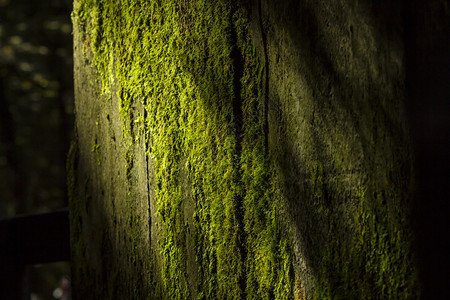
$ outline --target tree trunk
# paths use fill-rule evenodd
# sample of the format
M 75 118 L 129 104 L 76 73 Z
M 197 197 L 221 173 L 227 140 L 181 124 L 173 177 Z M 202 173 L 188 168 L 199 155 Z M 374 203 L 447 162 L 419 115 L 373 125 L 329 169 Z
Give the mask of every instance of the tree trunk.
M 406 122 L 403 6 L 389 1 L 175 1 L 111 1 L 75 0 L 73 16 L 74 28 L 76 135 L 68 164 L 69 176 L 73 294 L 76 299 L 197 299 L 290 299 L 334 298 L 355 299 L 382 299 L 417 298 L 420 292 L 410 218 L 413 187 L 412 151 Z

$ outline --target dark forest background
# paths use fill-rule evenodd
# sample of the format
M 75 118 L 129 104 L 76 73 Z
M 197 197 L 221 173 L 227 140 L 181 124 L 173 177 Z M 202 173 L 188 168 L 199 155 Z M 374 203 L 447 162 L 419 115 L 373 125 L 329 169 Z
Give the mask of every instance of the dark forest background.
M 72 0 L 44 0 L 40 1 L 24 0 L 0 0 L 0 218 L 23 214 L 46 212 L 67 206 L 66 187 L 66 156 L 73 133 L 73 71 L 72 28 L 70 16 L 72 5 Z M 69 263 L 56 263 L 28 267 L 28 277 L 31 299 L 52 299 L 61 297 L 57 290 L 64 275 L 70 274 Z

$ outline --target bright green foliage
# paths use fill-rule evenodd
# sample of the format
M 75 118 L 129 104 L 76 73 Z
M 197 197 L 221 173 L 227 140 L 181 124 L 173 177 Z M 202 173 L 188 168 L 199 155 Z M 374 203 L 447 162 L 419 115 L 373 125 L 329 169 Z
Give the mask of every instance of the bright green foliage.
M 272 197 L 273 187 L 265 139 L 263 105 L 261 90 L 261 69 L 248 35 L 248 13 L 245 2 L 237 1 L 137 1 L 81 0 L 74 10 L 74 19 L 85 32 L 85 49 L 92 52 L 101 78 L 104 94 L 111 94 L 111 86 L 118 81 L 123 138 L 128 142 L 128 149 L 124 155 L 128 168 L 127 174 L 133 167 L 134 126 L 145 132 L 148 157 L 154 161 L 156 199 L 163 235 L 159 241 L 162 260 L 162 280 L 164 293 L 168 299 L 185 299 L 191 297 L 214 299 L 269 298 L 286 299 L 292 290 L 290 247 L 287 237 L 280 230 Z M 196 261 L 199 279 L 193 295 L 188 283 L 186 258 L 186 238 L 188 227 L 185 221 L 183 189 L 190 189 L 195 205 L 193 220 Z M 133 200 L 129 198 L 129 224 L 131 232 L 140 216 L 133 216 Z M 145 108 L 145 116 L 138 115 L 133 108 L 136 101 L 141 101 Z M 182 170 L 187 170 L 189 186 L 182 186 Z

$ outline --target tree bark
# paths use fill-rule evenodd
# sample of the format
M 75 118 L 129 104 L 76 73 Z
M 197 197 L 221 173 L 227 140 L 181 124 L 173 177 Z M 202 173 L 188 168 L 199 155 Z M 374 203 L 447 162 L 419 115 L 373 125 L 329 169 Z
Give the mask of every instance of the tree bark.
M 73 294 L 75 298 L 235 299 L 252 298 L 301 299 L 344 298 L 348 299 L 385 298 L 417 298 L 420 293 L 411 219 L 414 169 L 405 105 L 404 23 L 402 4 L 386 1 L 204 1 L 131 2 L 75 0 L 73 16 L 74 28 L 76 135 L 68 164 L 69 176 Z

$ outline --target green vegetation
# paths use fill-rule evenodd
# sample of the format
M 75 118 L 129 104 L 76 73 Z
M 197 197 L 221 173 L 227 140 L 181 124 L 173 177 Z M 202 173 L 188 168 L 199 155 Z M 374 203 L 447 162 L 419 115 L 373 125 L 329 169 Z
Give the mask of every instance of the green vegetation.
M 323 62 L 328 56 L 337 59 L 347 56 L 334 35 L 346 40 L 351 33 L 332 32 L 329 37 L 331 51 L 316 55 L 323 45 L 300 44 L 309 31 L 297 33 L 287 22 L 272 30 L 293 35 L 290 39 L 268 43 L 262 33 L 262 51 L 250 39 L 250 11 L 247 2 L 227 0 L 215 1 L 136 1 L 81 0 L 75 2 L 73 21 L 82 32 L 82 47 L 88 59 L 92 58 L 101 80 L 102 97 L 98 97 L 99 108 L 118 106 L 100 113 L 108 122 L 97 121 L 98 127 L 113 126 L 114 116 L 120 116 L 121 137 L 112 136 L 114 149 L 97 136 L 89 154 L 103 158 L 95 188 L 111 185 L 106 160 L 109 151 L 120 158 L 117 178 L 126 182 L 126 192 L 112 197 L 112 206 L 120 207 L 120 217 L 111 213 L 104 218 L 114 219 L 124 232 L 115 237 L 128 258 L 127 264 L 120 267 L 138 269 L 146 252 L 157 251 L 154 260 L 144 260 L 142 267 L 151 286 L 149 298 L 158 298 L 162 293 L 168 299 L 288 299 L 294 296 L 299 299 L 354 299 L 414 297 L 418 293 L 410 241 L 407 206 L 410 177 L 409 154 L 394 156 L 406 143 L 401 122 L 388 119 L 397 111 L 386 104 L 395 96 L 395 79 L 385 88 L 381 79 L 371 77 L 379 62 L 375 59 L 367 69 L 356 64 L 365 65 L 370 49 L 352 49 L 363 61 L 344 59 L 332 75 L 328 74 L 334 66 Z M 128 295 L 139 297 L 140 281 L 126 280 L 135 277 L 115 272 L 113 278 Z M 277 57 L 276 47 L 287 49 L 286 59 Z M 367 30 L 360 39 L 373 43 L 371 32 Z M 277 70 L 268 70 L 269 62 L 280 64 Z M 152 249 L 144 249 L 142 243 L 147 237 Z M 142 201 L 148 201 L 148 212 L 142 212 Z M 143 182 L 144 192 L 136 192 L 136 187 Z M 378 102 L 366 100 L 371 96 L 383 99 Z M 264 53 L 264 64 L 260 60 L 257 51 Z M 269 78 L 273 87 L 272 95 L 268 92 Z M 156 203 L 156 214 L 152 210 L 152 200 Z M 265 26 L 260 19 L 261 34 Z M 293 62 L 294 67 L 283 65 Z
M 116 75 L 120 85 L 119 97 L 124 141 L 129 141 L 123 158 L 127 161 L 127 179 L 133 167 L 134 126 L 145 132 L 148 157 L 154 160 L 156 200 L 164 234 L 159 241 L 162 259 L 162 280 L 166 296 L 171 299 L 183 299 L 195 295 L 199 298 L 228 298 L 239 299 L 244 297 L 269 298 L 286 298 L 291 292 L 290 249 L 287 237 L 281 233 L 272 199 L 272 181 L 263 129 L 262 104 L 260 92 L 261 69 L 248 36 L 248 12 L 242 3 L 231 1 L 194 1 L 187 3 L 180 1 L 149 2 L 145 1 L 79 1 L 73 12 L 74 21 L 85 31 L 84 51 L 92 51 L 102 82 L 103 94 L 110 95 Z M 199 277 L 198 286 L 191 290 L 188 285 L 186 265 L 186 237 L 189 226 L 185 223 L 183 189 L 190 189 L 195 205 L 193 221 L 193 235 Z M 133 199 L 127 201 L 130 236 L 135 237 L 134 223 L 139 221 L 139 216 L 134 216 Z M 145 108 L 145 118 L 133 111 L 133 101 L 141 101 Z M 188 170 L 190 186 L 180 186 L 182 169 Z M 99 150 L 95 143 L 92 151 Z
M 354 220 L 354 228 L 349 238 L 343 235 L 337 224 L 340 220 L 332 219 L 329 230 L 329 244 L 324 254 L 322 268 L 319 275 L 314 298 L 319 299 L 415 299 L 418 293 L 416 276 L 411 255 L 409 242 L 411 237 L 407 236 L 407 230 L 397 227 L 393 233 L 387 227 L 389 223 L 387 216 L 380 216 L 375 213 L 371 212 L 366 201 L 366 188 L 361 188 L 357 193 L 359 204 Z

